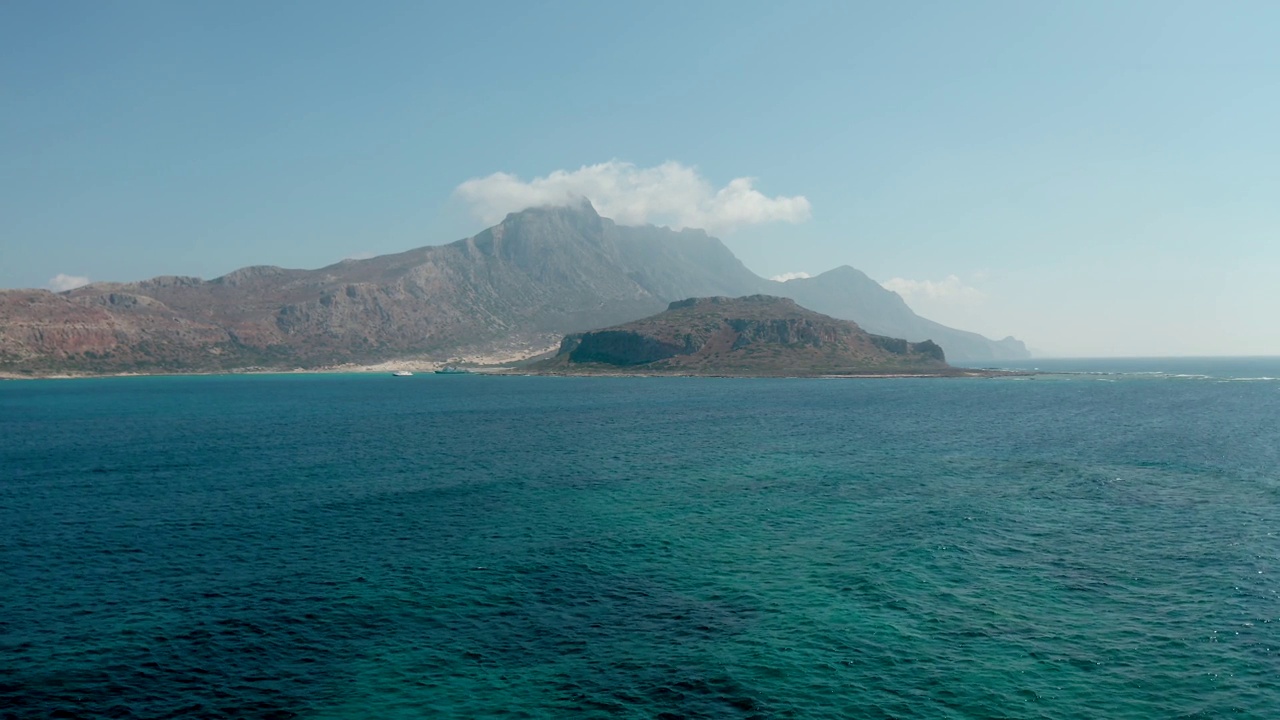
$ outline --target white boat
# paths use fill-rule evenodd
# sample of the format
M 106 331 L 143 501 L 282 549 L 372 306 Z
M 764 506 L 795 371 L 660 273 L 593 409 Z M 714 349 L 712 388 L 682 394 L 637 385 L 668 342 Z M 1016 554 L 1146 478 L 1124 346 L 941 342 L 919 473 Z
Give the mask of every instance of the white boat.
M 393 376 L 398 377 L 407 377 L 414 376 L 412 372 L 405 370 L 399 370 L 392 373 Z

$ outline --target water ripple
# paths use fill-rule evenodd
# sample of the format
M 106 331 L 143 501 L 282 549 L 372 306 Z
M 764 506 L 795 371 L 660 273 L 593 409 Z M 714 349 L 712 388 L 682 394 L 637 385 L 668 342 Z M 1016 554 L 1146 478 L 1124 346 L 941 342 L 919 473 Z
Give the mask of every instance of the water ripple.
M 0 385 L 0 716 L 156 718 L 559 717 L 686 718 L 1269 717 L 1280 704 L 1280 588 L 1275 580 L 1280 549 L 1280 413 L 1267 383 L 884 381 L 869 382 L 490 378 L 400 380 L 334 376 L 134 379 Z

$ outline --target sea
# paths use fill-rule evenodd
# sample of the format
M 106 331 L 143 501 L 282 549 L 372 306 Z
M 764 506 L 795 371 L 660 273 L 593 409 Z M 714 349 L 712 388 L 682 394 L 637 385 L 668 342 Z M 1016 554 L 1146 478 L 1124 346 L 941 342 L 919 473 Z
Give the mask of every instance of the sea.
M 1038 375 L 992 378 L 822 379 L 594 378 L 461 375 L 287 374 L 17 381 L 0 383 L 0 718 L 1277 718 L 1280 703 L 1280 358 L 1026 361 Z

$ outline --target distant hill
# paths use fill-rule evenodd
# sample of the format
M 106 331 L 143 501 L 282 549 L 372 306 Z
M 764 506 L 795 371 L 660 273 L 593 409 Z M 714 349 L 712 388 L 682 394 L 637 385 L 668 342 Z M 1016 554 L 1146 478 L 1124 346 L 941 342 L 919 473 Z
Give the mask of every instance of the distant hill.
M 631 321 L 661 311 L 672 300 L 701 296 L 784 295 L 838 317 L 853 320 L 878 333 L 919 341 L 934 338 L 953 359 L 967 362 L 1027 356 L 1020 342 L 1008 340 L 997 343 L 919 318 L 897 296 L 848 267 L 812 279 L 777 283 L 752 274 L 720 241 L 698 230 L 622 226 L 602 217 L 586 202 L 576 206 L 535 208 L 509 215 L 503 222 L 468 239 L 364 260 L 348 260 L 313 271 L 264 266 L 247 267 L 213 280 L 168 276 L 130 283 L 96 283 L 64 293 L 30 290 L 0 291 L 0 370 L 26 373 L 213 370 L 246 367 L 313 367 L 352 362 L 362 363 L 413 356 L 447 357 L 471 351 L 520 350 L 550 346 L 565 334 Z
M 789 299 L 763 295 L 738 298 L 716 297 L 691 299 L 674 302 L 662 313 L 618 326 L 566 336 L 556 357 L 532 367 L 538 371 L 581 373 L 615 372 L 751 376 L 804 376 L 899 373 L 935 373 L 949 369 L 941 347 L 931 342 L 918 343 L 867 333 L 852 322 L 840 320 L 805 309 Z
M 916 315 L 898 294 L 888 290 L 860 271 L 846 265 L 810 278 L 794 279 L 781 284 L 782 288 L 773 293 L 794 299 L 803 306 L 837 317 L 852 319 L 869 332 L 889 335 L 915 341 L 930 339 L 942 346 L 954 362 L 979 363 L 1031 357 L 1023 342 L 1011 337 L 994 341 L 975 333 L 952 328 Z

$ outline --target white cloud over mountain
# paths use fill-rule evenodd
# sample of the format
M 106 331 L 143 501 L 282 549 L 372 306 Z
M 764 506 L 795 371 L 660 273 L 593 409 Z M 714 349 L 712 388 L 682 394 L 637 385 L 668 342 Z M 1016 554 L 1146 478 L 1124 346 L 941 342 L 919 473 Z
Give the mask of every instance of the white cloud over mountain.
M 788 272 L 773 276 L 769 279 L 778 282 L 784 282 L 795 279 L 806 279 L 812 277 L 809 273 L 801 271 L 794 272 Z
M 600 214 L 626 225 L 653 224 L 706 229 L 710 232 L 727 232 L 739 227 L 771 222 L 801 223 L 811 218 L 811 205 L 804 196 L 767 196 L 754 188 L 754 178 L 744 177 L 735 179 L 718 189 L 694 168 L 670 161 L 652 168 L 641 168 L 631 163 L 611 161 L 572 170 L 561 170 L 527 181 L 511 174 L 500 172 L 466 181 L 457 187 L 454 194 L 464 201 L 481 221 L 492 224 L 501 220 L 506 214 L 537 206 L 566 204 L 583 197 L 588 198 Z
M 71 275 L 60 273 L 49 279 L 47 283 L 47 287 L 56 292 L 60 292 L 74 289 L 89 284 L 90 280 L 88 277 Z
M 940 301 L 950 303 L 973 304 L 983 301 L 986 296 L 981 290 L 963 283 L 959 277 L 953 274 L 939 281 L 923 280 L 913 280 L 895 277 L 883 283 L 883 287 L 899 294 L 910 304 L 913 300 L 920 301 Z

